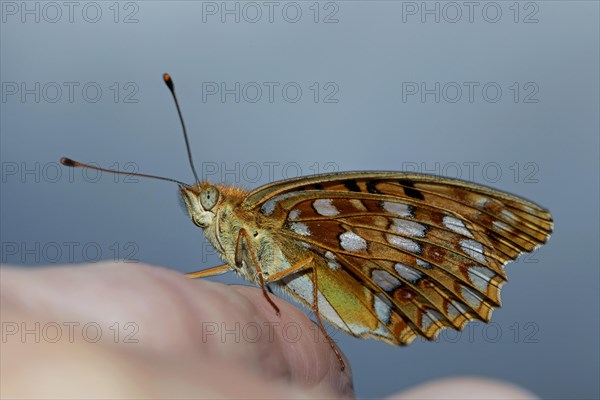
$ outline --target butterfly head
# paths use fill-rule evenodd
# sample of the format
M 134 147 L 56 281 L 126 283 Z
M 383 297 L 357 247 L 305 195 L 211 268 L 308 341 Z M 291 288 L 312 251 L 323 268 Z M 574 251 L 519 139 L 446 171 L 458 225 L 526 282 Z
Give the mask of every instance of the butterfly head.
M 216 207 L 220 200 L 221 196 L 217 187 L 205 182 L 190 187 L 180 186 L 180 193 L 183 199 L 190 217 L 195 225 L 201 228 L 205 228 L 212 224 L 216 213 Z

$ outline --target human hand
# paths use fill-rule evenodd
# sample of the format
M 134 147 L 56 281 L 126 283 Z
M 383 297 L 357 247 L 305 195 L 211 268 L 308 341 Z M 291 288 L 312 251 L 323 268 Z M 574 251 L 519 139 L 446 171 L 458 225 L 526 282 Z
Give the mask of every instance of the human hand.
M 92 265 L 34 269 L 1 268 L 2 354 L 1 360 L 2 398 L 325 398 L 353 396 L 350 367 L 341 372 L 339 361 L 323 335 L 301 310 L 274 296 L 282 317 L 277 317 L 259 289 L 245 286 L 228 286 L 203 280 L 191 280 L 174 271 L 137 264 L 100 263 Z M 399 398 L 464 397 L 469 393 L 478 398 L 532 398 L 530 394 L 512 386 L 491 381 L 464 378 L 431 383 L 395 396 Z
M 105 263 L 83 266 L 30 269 L 2 268 L 1 285 L 3 330 L 2 397 L 98 397 L 156 398 L 247 397 L 264 398 L 353 396 L 349 369 L 342 373 L 339 362 L 321 333 L 299 308 L 273 296 L 281 311 L 279 318 L 257 288 L 242 286 L 228 286 L 204 280 L 191 280 L 174 271 L 145 265 Z M 25 329 L 34 330 L 36 321 L 40 323 L 38 344 L 34 334 L 20 335 Z M 288 340 L 281 328 L 287 325 L 293 327 L 293 340 Z M 69 338 L 69 325 L 75 323 L 72 344 Z M 62 338 L 54 343 L 57 330 L 55 324 L 62 330 Z M 100 329 L 102 338 L 94 343 Z M 257 340 L 257 328 L 262 330 Z

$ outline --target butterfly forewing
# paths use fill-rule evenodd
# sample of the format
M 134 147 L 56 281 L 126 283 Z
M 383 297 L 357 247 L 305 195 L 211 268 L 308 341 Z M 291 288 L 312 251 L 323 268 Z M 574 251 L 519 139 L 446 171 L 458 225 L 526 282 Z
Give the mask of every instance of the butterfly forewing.
M 417 336 L 433 339 L 444 326 L 460 329 L 471 319 L 489 320 L 494 307 L 500 306 L 500 288 L 506 280 L 504 265 L 522 253 L 532 251 L 547 240 L 552 230 L 552 220 L 549 212 L 529 201 L 476 184 L 428 175 L 381 172 L 349 172 L 294 179 L 274 183 L 255 190 L 246 197 L 242 206 L 259 214 L 257 221 L 298 246 L 293 251 L 313 254 L 318 275 L 319 309 L 328 309 L 321 314 L 337 327 L 359 337 L 371 336 L 397 344 L 407 344 Z M 300 282 L 297 275 L 286 278 L 288 289 L 305 304 L 312 305 L 312 300 L 308 295 L 310 284 L 304 274 Z

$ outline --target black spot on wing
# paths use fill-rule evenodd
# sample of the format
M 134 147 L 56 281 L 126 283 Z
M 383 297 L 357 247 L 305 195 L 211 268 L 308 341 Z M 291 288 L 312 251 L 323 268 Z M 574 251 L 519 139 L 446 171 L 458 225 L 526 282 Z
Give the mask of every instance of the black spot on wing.
M 399 179 L 399 184 L 403 186 L 404 193 L 408 196 L 416 199 L 423 200 L 424 200 L 424 196 L 422 192 L 415 188 L 414 184 L 411 180 L 407 179 L 401 179 L 400 181 Z
M 361 192 L 361 190 L 356 181 L 354 180 L 345 180 L 344 183 L 344 185 L 349 191 L 354 192 Z
M 366 187 L 368 192 L 371 193 L 376 194 L 380 193 L 378 189 L 376 187 L 377 181 L 375 181 L 371 180 L 366 183 Z

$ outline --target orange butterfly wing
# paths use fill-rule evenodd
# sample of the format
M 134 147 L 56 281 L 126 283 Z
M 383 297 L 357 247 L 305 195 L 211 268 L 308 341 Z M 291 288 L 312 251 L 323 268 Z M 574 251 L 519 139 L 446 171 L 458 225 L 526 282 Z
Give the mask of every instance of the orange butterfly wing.
M 319 278 L 319 307 L 324 317 L 339 328 L 359 337 L 371 336 L 396 344 L 408 344 L 418 335 L 433 340 L 445 326 L 460 329 L 471 319 L 489 321 L 493 308 L 500 306 L 500 287 L 507 281 L 503 266 L 521 254 L 533 250 L 549 239 L 553 224 L 550 213 L 537 205 L 521 198 L 476 184 L 428 175 L 386 172 L 348 172 L 293 179 L 269 184 L 250 193 L 242 204 L 246 209 L 258 211 L 260 221 L 267 221 L 275 236 L 298 245 L 293 251 L 306 251 L 314 256 Z M 283 286 L 306 305 L 312 304 L 308 278 L 304 275 L 285 277 Z

